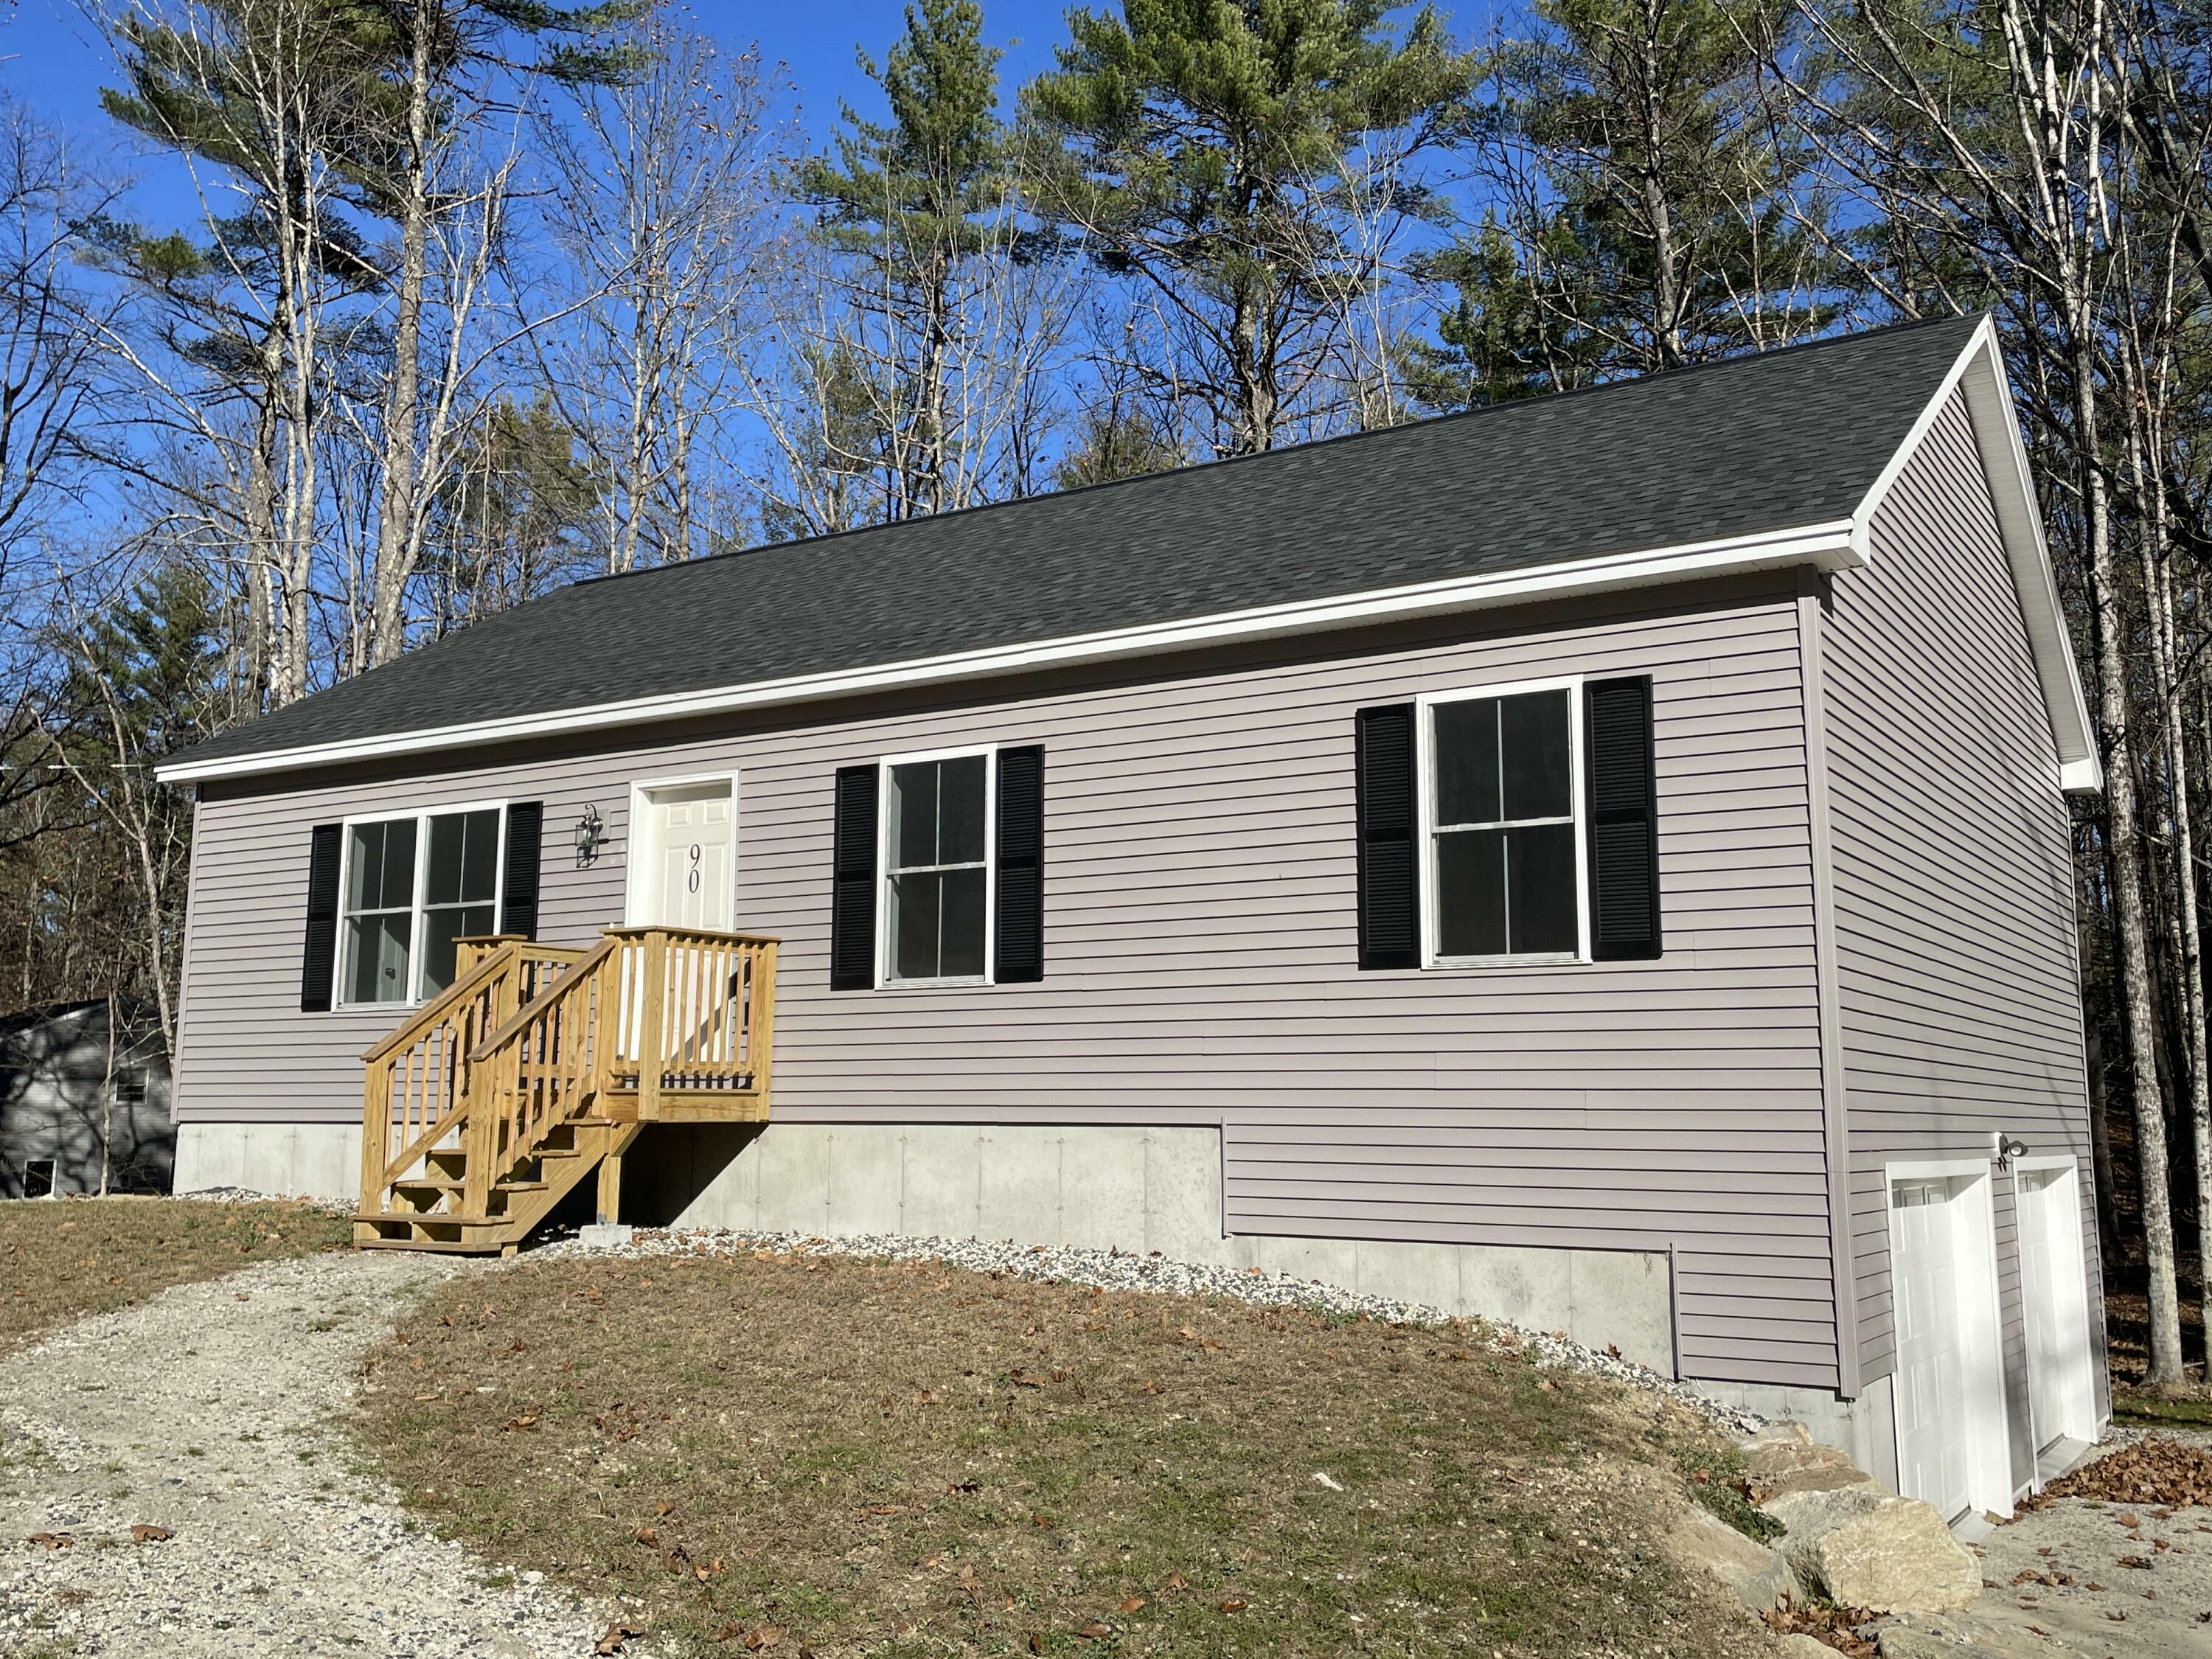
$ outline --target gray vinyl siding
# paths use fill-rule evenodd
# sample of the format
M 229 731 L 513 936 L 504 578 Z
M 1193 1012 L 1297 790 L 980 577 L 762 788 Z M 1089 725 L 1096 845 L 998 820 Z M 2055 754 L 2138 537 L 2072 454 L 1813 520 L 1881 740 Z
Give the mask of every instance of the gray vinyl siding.
M 391 1012 L 297 1012 L 308 829 L 366 811 L 506 798 L 545 803 L 541 938 L 578 944 L 622 917 L 629 785 L 641 780 L 740 769 L 738 926 L 781 936 L 775 1111 L 786 1119 L 1222 1125 L 1228 1226 L 1243 1233 L 1680 1251 L 1683 1364 L 1693 1376 L 1821 1387 L 1838 1378 L 1824 1158 L 1800 639 L 1792 580 L 1781 576 L 1270 646 L 726 723 L 670 742 L 414 763 L 421 771 L 211 787 L 202 807 L 188 955 L 181 1113 L 186 1119 L 351 1121 L 359 1113 L 359 1052 L 395 1021 Z M 1667 954 L 1658 961 L 1540 968 L 1361 974 L 1354 966 L 1353 712 L 1434 691 L 1553 674 L 1654 675 Z M 1038 985 L 839 993 L 826 989 L 832 775 L 839 764 L 973 741 L 1046 745 L 1046 978 Z M 594 865 L 577 866 L 570 830 L 588 803 L 606 819 L 610 840 Z
M 1831 809 L 1859 1359 L 1865 1381 L 1893 1370 L 1885 1162 L 1990 1157 L 1996 1130 L 2023 1139 L 2035 1155 L 2071 1154 L 2079 1163 L 2089 1285 L 2097 1285 L 2069 827 L 2051 730 L 1966 412 L 1954 396 L 1875 517 L 1869 567 L 1836 577 L 1825 635 Z M 1994 1172 L 2007 1392 L 2026 1419 L 2025 1361 L 2009 1176 Z

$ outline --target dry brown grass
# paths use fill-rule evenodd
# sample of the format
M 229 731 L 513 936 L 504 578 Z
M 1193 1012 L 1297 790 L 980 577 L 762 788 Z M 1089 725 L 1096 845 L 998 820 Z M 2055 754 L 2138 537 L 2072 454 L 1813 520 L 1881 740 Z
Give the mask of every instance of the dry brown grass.
M 350 1226 L 344 1218 L 307 1205 L 276 1201 L 232 1203 L 136 1197 L 0 1202 L 0 1354 L 9 1352 L 42 1332 L 84 1316 L 126 1306 L 173 1285 L 214 1278 L 262 1261 L 295 1257 L 349 1243 Z
M 370 1359 L 361 1441 L 419 1513 L 500 1561 L 641 1604 L 659 1651 L 898 1656 L 980 1653 L 1729 1655 L 1764 1650 L 1747 1617 L 1671 1564 L 1660 1541 L 1682 1488 L 1665 1447 L 1686 1427 L 1644 1396 L 1490 1352 L 1472 1330 L 1330 1323 L 1305 1312 L 1050 1285 L 910 1264 L 778 1257 L 543 1261 L 441 1287 Z

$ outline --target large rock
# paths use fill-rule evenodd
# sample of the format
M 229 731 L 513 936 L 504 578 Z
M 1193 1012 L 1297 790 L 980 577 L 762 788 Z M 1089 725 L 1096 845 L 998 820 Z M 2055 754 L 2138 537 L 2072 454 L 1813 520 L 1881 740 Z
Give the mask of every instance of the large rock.
M 1754 1612 L 1781 1606 L 1784 1599 L 1802 1600 L 1802 1589 L 1787 1561 L 1776 1551 L 1753 1540 L 1705 1510 L 1689 1510 L 1668 1533 L 1668 1547 L 1682 1564 L 1705 1571 L 1730 1588 Z
M 1851 1486 L 1838 1489 L 1789 1492 L 1770 1498 L 1761 1506 L 1787 1528 L 1781 1551 L 1800 1579 L 1839 1604 L 1884 1612 L 1937 1612 L 1965 1607 L 1978 1595 L 1982 1588 L 1978 1565 L 1953 1537 L 1938 1512 L 1925 1502 L 1893 1496 L 1877 1486 Z
M 1759 1492 L 1771 1495 L 1804 1491 L 1828 1491 L 1880 1486 L 1874 1477 L 1856 1468 L 1842 1451 L 1814 1442 L 1805 1425 L 1793 1421 L 1770 1425 L 1739 1443 L 1747 1476 Z

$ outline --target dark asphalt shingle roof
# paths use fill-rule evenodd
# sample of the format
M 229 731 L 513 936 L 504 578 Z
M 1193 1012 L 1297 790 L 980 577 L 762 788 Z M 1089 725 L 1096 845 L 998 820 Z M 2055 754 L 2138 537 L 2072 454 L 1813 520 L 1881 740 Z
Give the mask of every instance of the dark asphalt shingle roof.
M 1090 489 L 577 583 L 193 748 L 194 763 L 881 664 L 1835 520 L 1852 513 L 1971 338 L 1972 319 L 1912 325 Z

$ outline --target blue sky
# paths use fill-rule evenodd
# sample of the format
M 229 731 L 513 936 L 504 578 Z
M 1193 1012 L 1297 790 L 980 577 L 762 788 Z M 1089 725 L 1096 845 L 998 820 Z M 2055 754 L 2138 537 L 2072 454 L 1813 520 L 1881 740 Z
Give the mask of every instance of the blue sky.
M 734 47 L 757 40 L 766 59 L 785 64 L 797 109 L 813 142 L 819 143 L 833 125 L 840 96 L 850 100 L 867 113 L 878 112 L 854 59 L 856 46 L 879 59 L 902 25 L 902 0 L 820 0 L 767 7 L 702 1 L 682 9 L 702 31 Z M 105 122 L 96 101 L 99 87 L 116 82 L 108 48 L 74 0 L 15 0 L 14 21 L 0 26 L 0 83 L 47 116 L 85 132 Z M 1009 90 L 1051 62 L 1052 49 L 1065 35 L 1060 0 L 985 0 L 986 38 L 1007 48 L 1000 70 Z

